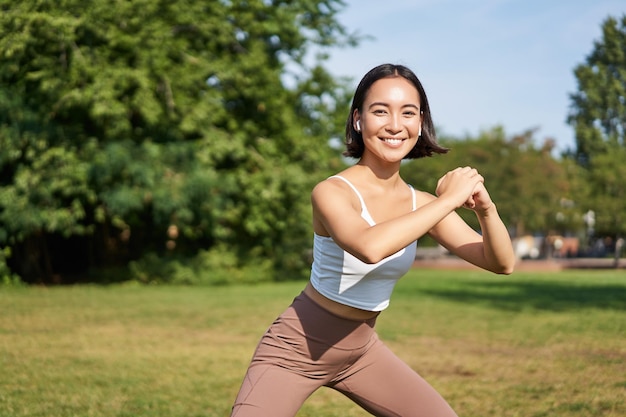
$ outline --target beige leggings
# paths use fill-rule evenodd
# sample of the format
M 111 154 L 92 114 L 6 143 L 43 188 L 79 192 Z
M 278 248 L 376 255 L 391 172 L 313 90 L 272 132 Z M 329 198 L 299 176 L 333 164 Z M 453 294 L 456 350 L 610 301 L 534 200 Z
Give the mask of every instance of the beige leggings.
M 232 409 L 231 417 L 290 417 L 295 415 L 305 400 L 317 389 L 322 386 L 330 387 L 344 394 L 370 413 L 376 416 L 429 417 L 456 417 L 455 413 L 440 395 L 422 378 L 389 350 L 379 339 L 374 329 L 376 318 L 366 321 L 355 321 L 342 318 L 328 312 L 303 293 L 296 297 L 289 308 L 272 324 L 259 343 Z

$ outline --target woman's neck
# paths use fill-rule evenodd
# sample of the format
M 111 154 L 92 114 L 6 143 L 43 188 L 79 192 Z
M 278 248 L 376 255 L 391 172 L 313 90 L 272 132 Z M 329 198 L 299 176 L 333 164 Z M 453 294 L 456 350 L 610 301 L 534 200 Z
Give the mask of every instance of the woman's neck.
M 400 164 L 384 163 L 385 164 L 378 163 L 374 164 L 362 159 L 356 164 L 355 168 L 359 171 L 362 176 L 362 178 L 372 185 L 387 188 L 396 186 L 402 180 L 399 174 L 399 168 Z

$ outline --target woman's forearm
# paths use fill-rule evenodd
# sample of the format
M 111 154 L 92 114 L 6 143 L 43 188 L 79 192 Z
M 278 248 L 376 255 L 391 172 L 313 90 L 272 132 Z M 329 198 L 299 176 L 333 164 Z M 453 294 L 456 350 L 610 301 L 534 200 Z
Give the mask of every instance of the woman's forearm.
M 495 204 L 492 204 L 487 210 L 481 211 L 476 213 L 481 227 L 483 242 L 483 250 L 485 259 L 493 272 L 508 274 L 512 273 L 515 265 L 515 257 L 509 233 L 499 216 Z

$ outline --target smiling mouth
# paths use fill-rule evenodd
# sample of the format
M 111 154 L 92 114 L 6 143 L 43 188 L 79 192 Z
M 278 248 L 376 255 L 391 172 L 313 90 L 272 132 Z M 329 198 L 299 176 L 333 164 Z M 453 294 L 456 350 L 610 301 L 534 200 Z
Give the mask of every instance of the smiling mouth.
M 398 145 L 402 143 L 404 139 L 387 138 L 383 138 L 382 140 L 387 143 L 393 145 Z

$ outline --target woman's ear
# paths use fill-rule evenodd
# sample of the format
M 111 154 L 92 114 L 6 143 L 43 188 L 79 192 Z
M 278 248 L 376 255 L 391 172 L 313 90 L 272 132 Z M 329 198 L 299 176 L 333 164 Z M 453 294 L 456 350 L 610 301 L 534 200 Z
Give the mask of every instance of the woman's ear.
M 353 122 L 353 127 L 358 133 L 362 133 L 361 132 L 360 115 L 358 109 L 355 109 L 352 116 Z

